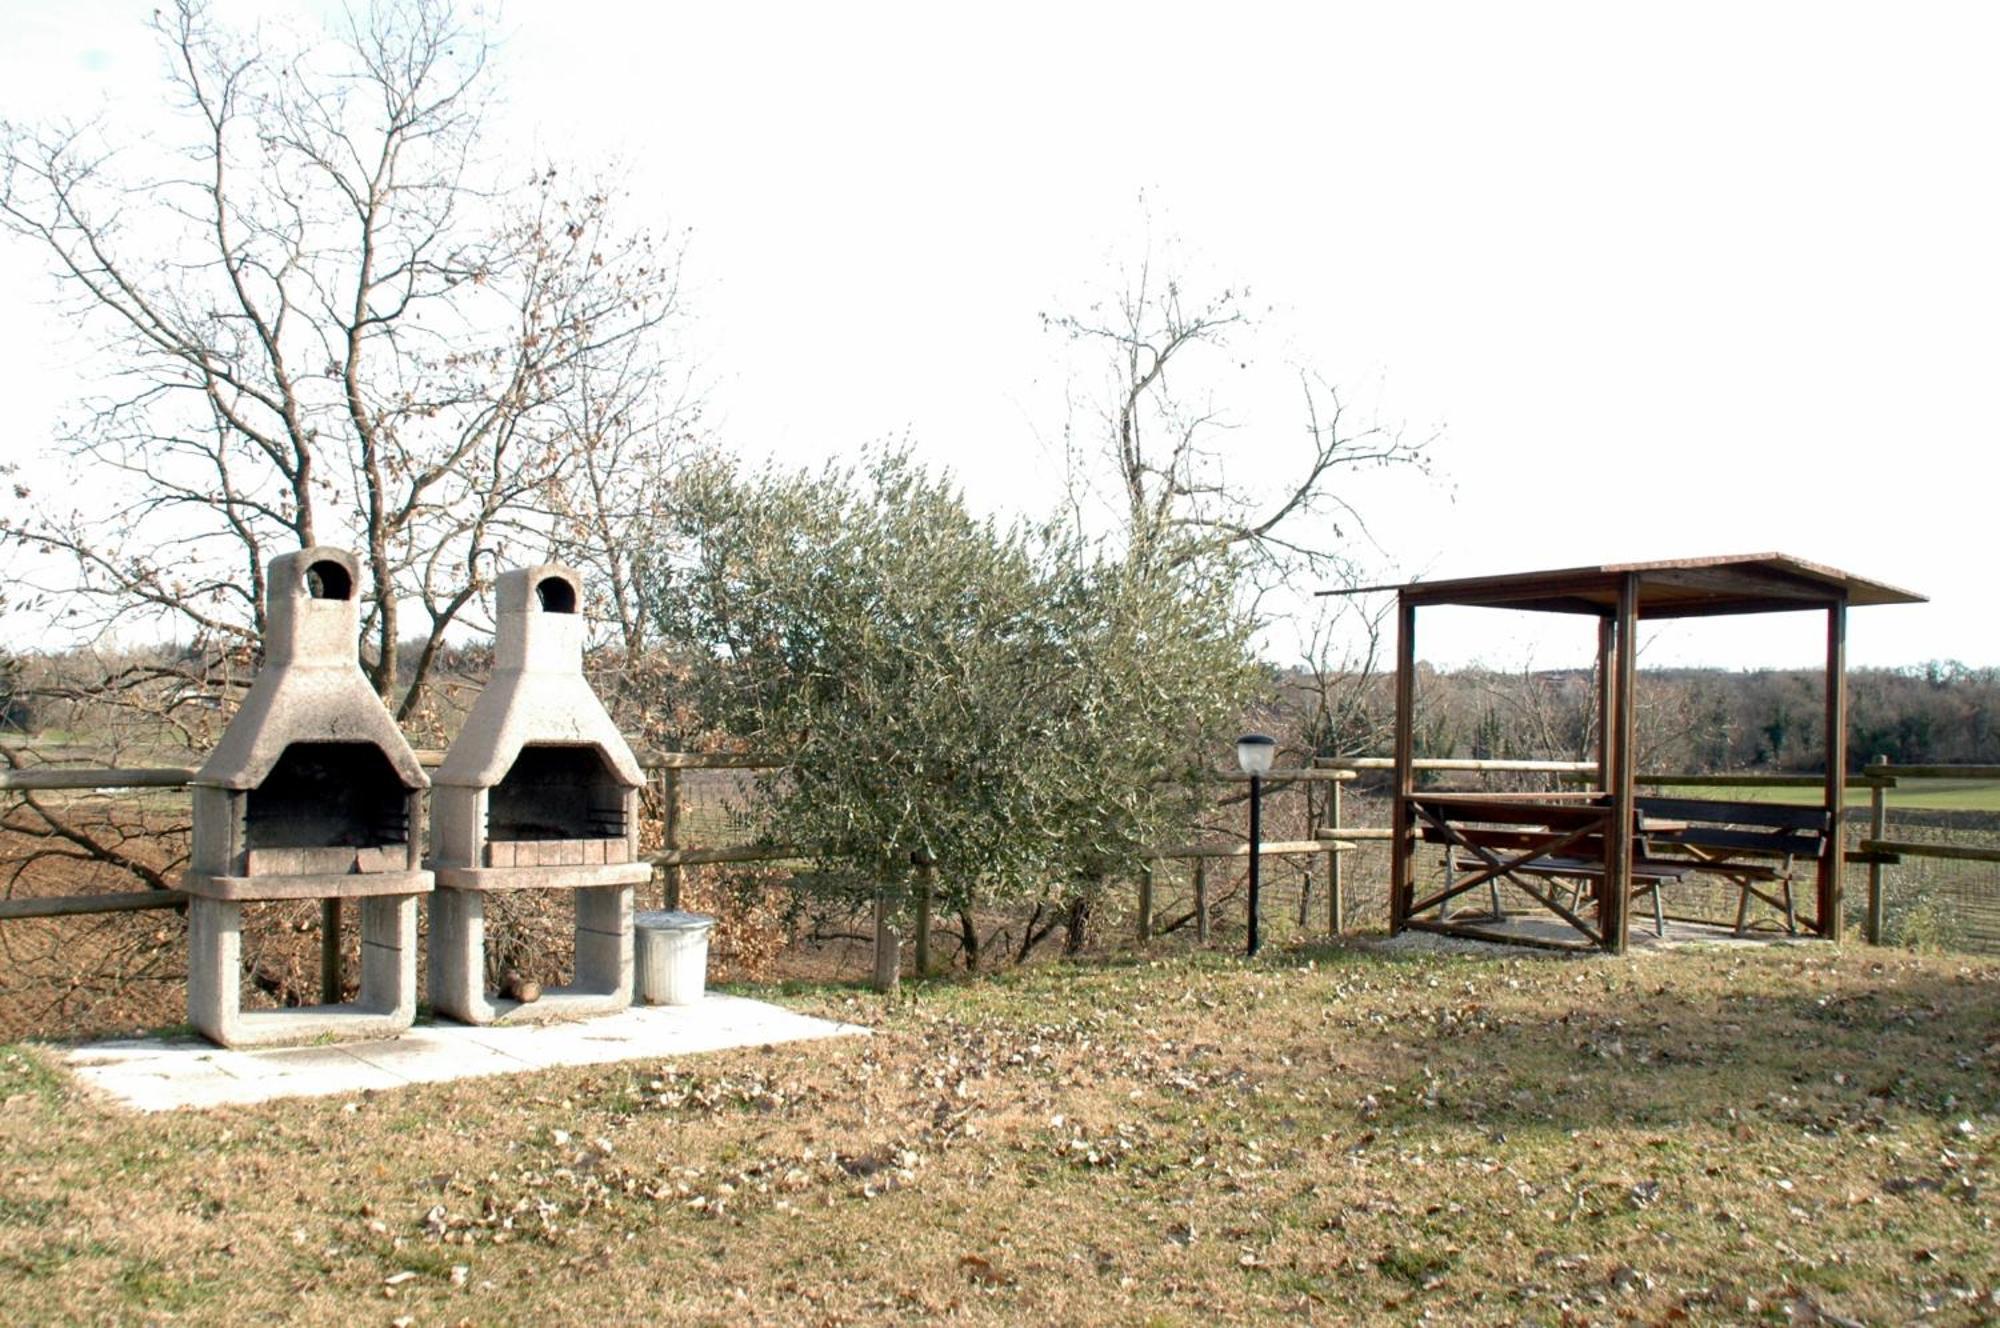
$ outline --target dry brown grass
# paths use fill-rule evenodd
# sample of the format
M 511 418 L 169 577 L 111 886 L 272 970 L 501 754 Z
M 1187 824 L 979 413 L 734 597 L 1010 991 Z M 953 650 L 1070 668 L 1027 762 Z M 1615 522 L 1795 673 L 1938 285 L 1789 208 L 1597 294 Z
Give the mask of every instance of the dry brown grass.
M 2000 1137 L 2000 966 L 1813 945 L 1613 960 L 1418 953 L 1354 945 L 1240 961 L 1200 957 L 1019 971 L 980 981 L 923 984 L 893 1005 L 827 986 L 765 994 L 877 1027 L 874 1038 L 143 1119 L 79 1098 L 38 1047 L 0 1052 L 0 1316 L 15 1322 L 698 1323 L 1050 1322 L 1195 1324 L 1265 1318 L 1395 1323 L 1980 1323 L 2000 1315 L 1992 1184 Z

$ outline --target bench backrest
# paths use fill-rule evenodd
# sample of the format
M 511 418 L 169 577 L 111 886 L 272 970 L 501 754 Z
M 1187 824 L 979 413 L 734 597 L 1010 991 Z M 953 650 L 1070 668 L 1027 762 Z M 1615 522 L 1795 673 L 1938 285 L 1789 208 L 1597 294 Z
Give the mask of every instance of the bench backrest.
M 1643 796 L 1634 800 L 1641 815 L 1687 823 L 1686 828 L 1647 832 L 1653 842 L 1717 849 L 1764 852 L 1793 857 L 1819 858 L 1830 842 L 1828 813 L 1825 808 L 1761 802 L 1725 802 L 1702 799 Z

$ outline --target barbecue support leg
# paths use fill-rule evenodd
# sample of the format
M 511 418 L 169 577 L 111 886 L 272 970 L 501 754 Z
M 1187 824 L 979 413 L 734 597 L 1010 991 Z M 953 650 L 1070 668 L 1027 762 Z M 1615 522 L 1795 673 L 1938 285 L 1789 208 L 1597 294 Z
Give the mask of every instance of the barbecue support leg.
M 414 1021 L 416 997 L 417 898 L 410 895 L 368 897 L 360 901 L 361 932 L 361 985 L 355 1005 L 360 1012 L 394 1018 L 406 1027 Z
M 197 896 L 189 900 L 188 1012 L 190 1025 L 210 1040 L 225 1046 L 234 1044 L 240 1004 L 242 904 Z
M 574 990 L 580 995 L 600 996 L 629 1005 L 633 988 L 634 954 L 633 887 L 627 886 L 583 888 L 576 891 L 576 915 Z
M 484 895 L 480 891 L 439 888 L 429 900 L 429 1000 L 435 1012 L 465 1023 L 484 1024 L 495 1018 L 495 1010 L 487 998 L 485 986 L 485 936 Z
M 242 1010 L 242 902 L 195 895 L 189 901 L 189 954 L 188 1009 L 190 1024 L 206 1038 L 226 1047 L 274 1046 L 312 1042 L 325 1038 L 356 1039 L 394 1037 L 411 1027 L 416 1009 L 416 895 L 375 896 L 358 900 L 362 933 L 360 994 L 355 1002 L 282 1009 Z

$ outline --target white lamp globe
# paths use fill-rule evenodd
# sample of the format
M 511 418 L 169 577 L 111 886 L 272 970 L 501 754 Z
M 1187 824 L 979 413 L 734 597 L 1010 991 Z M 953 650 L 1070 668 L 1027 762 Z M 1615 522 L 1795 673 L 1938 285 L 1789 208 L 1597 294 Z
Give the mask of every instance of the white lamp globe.
M 1271 736 L 1253 733 L 1242 736 L 1237 740 L 1236 750 L 1240 768 L 1244 773 L 1254 776 L 1264 775 L 1271 770 L 1275 754 L 1276 742 Z

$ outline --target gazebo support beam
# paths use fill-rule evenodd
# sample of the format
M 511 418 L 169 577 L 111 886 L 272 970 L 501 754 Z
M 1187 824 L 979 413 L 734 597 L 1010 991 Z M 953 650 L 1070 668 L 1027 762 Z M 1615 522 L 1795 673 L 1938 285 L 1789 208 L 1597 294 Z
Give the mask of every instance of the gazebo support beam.
M 1599 620 L 1597 664 L 1597 699 L 1596 788 L 1601 793 L 1609 792 L 1612 786 L 1611 729 L 1615 683 L 1615 616 L 1607 615 Z
M 1844 786 L 1847 749 L 1845 643 L 1846 603 L 1844 597 L 1828 605 L 1825 698 L 1825 726 L 1826 780 L 1824 797 L 1830 842 L 1818 863 L 1816 921 L 1820 936 L 1837 941 L 1843 938 Z
M 1414 792 L 1413 753 L 1416 649 L 1415 640 L 1416 606 L 1407 593 L 1399 595 L 1396 689 L 1395 790 L 1392 801 L 1390 919 L 1390 935 L 1401 934 L 1409 920 L 1409 906 L 1413 899 L 1411 827 L 1409 801 Z
M 1606 868 L 1600 903 L 1600 925 L 1606 950 L 1622 955 L 1627 949 L 1627 918 L 1633 850 L 1636 710 L 1635 701 L 1639 577 L 1629 572 L 1621 575 L 1616 610 L 1613 683 L 1610 714 L 1601 717 L 1610 734 L 1611 821 L 1606 838 Z

